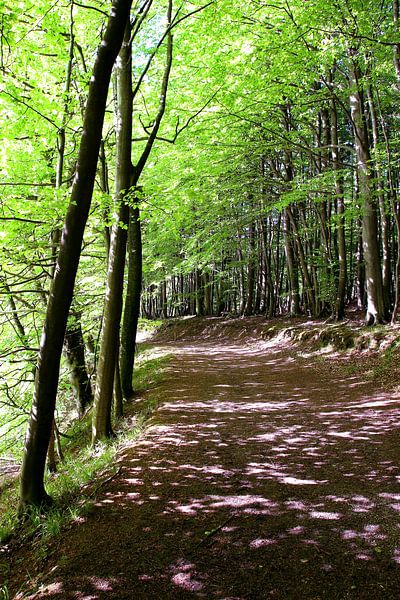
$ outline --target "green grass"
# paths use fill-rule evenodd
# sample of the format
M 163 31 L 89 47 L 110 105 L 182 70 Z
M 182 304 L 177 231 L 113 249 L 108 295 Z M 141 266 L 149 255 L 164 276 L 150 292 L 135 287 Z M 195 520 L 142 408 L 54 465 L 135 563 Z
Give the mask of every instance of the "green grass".
M 147 331 L 152 332 L 159 328 L 164 322 L 165 321 L 159 320 L 152 320 L 141 318 L 140 318 L 138 322 L 138 329 L 142 331 Z
M 161 380 L 166 366 L 170 360 L 171 355 L 153 356 L 148 348 L 144 348 L 139 354 L 136 362 L 133 381 L 133 387 L 136 394 L 140 394 L 149 389 L 157 385 Z
M 350 363 L 350 364 L 345 365 L 343 368 L 345 374 L 349 376 L 354 375 L 355 375 L 360 371 L 360 367 L 359 365 Z
M 99 443 L 94 447 L 90 446 L 91 432 L 91 418 L 90 414 L 72 424 L 63 443 L 64 460 L 59 464 L 57 474 L 46 474 L 46 490 L 54 500 L 54 507 L 44 515 L 39 511 L 33 511 L 28 522 L 22 526 L 18 521 L 17 511 L 18 501 L 18 480 L 7 485 L 0 495 L 0 543 L 13 534 L 25 537 L 33 537 L 37 540 L 36 547 L 38 555 L 45 554 L 47 541 L 59 533 L 66 523 L 73 521 L 88 510 L 99 486 L 94 483 L 108 478 L 116 472 L 115 459 L 121 446 L 138 438 L 143 430 L 147 421 L 157 406 L 158 402 L 156 393 L 147 392 L 161 381 L 170 357 L 166 356 L 153 357 L 148 349 L 139 355 L 134 378 L 134 385 L 138 395 L 146 392 L 137 414 L 130 418 L 119 423 L 116 437 L 106 442 Z M 0 600 L 7 598 L 5 588 L 0 588 Z M 134 409 L 127 404 L 125 409 Z
M 0 586 L 0 600 L 9 600 L 9 594 L 7 585 L 4 585 Z
M 400 345 L 400 341 L 396 340 L 392 345 L 385 350 L 379 358 L 378 364 L 374 366 L 371 372 L 371 378 L 378 381 L 383 384 L 392 386 L 400 384 L 399 355 Z

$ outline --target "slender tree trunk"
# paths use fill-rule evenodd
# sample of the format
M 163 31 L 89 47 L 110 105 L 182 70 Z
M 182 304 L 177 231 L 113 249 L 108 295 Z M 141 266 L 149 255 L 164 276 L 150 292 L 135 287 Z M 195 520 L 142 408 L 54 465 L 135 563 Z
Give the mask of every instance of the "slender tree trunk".
M 81 324 L 81 312 L 72 308 L 67 323 L 64 344 L 64 353 L 69 370 L 71 383 L 76 402 L 78 415 L 81 416 L 92 401 L 92 391 L 85 360 L 85 348 Z M 66 126 L 71 115 L 70 102 L 70 96 L 75 44 L 73 9 L 73 3 L 71 3 L 70 12 L 70 36 L 69 57 L 67 65 L 64 93 L 64 107 L 61 126 L 58 132 L 56 177 L 55 186 L 59 190 L 63 185 L 66 139 Z M 56 263 L 61 237 L 61 229 L 54 229 L 51 235 L 54 266 L 51 271 L 51 277 L 54 278 Z M 50 441 L 48 461 L 49 468 L 56 468 L 55 451 L 55 443 L 57 427 L 54 419 Z
M 53 420 L 48 450 L 47 457 L 47 468 L 50 473 L 56 473 L 57 469 L 57 465 L 55 447 L 55 420 Z
M 292 230 L 296 245 L 305 285 L 305 291 L 310 311 L 312 316 L 317 316 L 317 306 L 313 281 L 312 280 L 308 269 L 306 257 L 303 244 L 302 243 L 295 218 L 290 207 L 287 207 L 288 214 Z
M 373 152 L 377 184 L 377 191 L 380 215 L 382 247 L 382 280 L 385 318 L 388 318 L 390 311 L 390 289 L 392 277 L 391 268 L 390 243 L 390 222 L 386 211 L 384 191 L 382 185 L 382 176 L 379 156 L 378 155 L 378 146 L 379 140 L 378 125 L 373 95 L 371 88 L 368 88 L 367 92 L 371 123 L 372 127 L 373 147 Z
M 370 147 L 364 109 L 363 97 L 360 87 L 360 72 L 357 62 L 357 51 L 351 51 L 351 66 L 350 70 L 352 91 L 350 97 L 351 114 L 353 123 L 359 182 L 359 190 L 363 207 L 362 227 L 363 231 L 363 247 L 366 272 L 367 294 L 367 309 L 365 321 L 369 325 L 382 323 L 385 318 L 382 278 L 378 237 L 378 223 L 376 202 L 374 198 L 371 172 Z
M 283 232 L 285 252 L 287 265 L 287 269 L 289 288 L 289 312 L 291 316 L 299 315 L 301 313 L 300 306 L 300 300 L 298 276 L 298 270 L 292 245 L 290 217 L 288 209 L 285 208 L 283 218 Z
M 201 271 L 198 267 L 195 272 L 195 306 L 196 316 L 204 316 L 204 294 L 203 279 Z
M 130 22 L 127 22 L 123 43 L 117 61 L 117 114 L 115 200 L 116 211 L 112 227 L 108 263 L 106 292 L 104 306 L 104 312 L 99 359 L 97 373 L 92 430 L 92 439 L 93 443 L 112 435 L 111 412 L 116 366 L 118 359 L 120 324 L 123 301 L 123 288 L 127 232 L 129 220 L 129 207 L 124 198 L 130 188 L 132 173 L 131 153 L 132 125 L 132 105 L 131 30 Z M 119 390 L 119 382 L 117 382 L 117 398 Z
M 48 504 L 52 502 L 44 487 L 44 474 L 46 457 L 54 415 L 61 355 L 67 322 L 81 250 L 83 235 L 90 207 L 95 177 L 108 90 L 112 68 L 120 48 L 131 5 L 131 0 L 114 0 L 107 26 L 96 58 L 90 85 L 75 176 L 71 192 L 71 200 L 67 213 L 62 235 L 55 275 L 52 283 L 41 342 L 35 381 L 35 388 L 30 419 L 28 425 L 21 476 L 20 511 L 24 511 L 31 505 L 39 506 Z
M 129 210 L 128 259 L 128 279 L 124 314 L 121 335 L 120 368 L 122 392 L 126 399 L 131 396 L 133 392 L 132 384 L 136 343 L 137 329 L 140 312 L 140 301 L 142 282 L 142 250 L 141 225 L 139 207 L 136 205 Z M 140 177 L 144 169 L 157 136 L 161 122 L 165 112 L 167 93 L 173 57 L 173 37 L 169 31 L 167 35 L 167 58 L 161 86 L 158 111 L 150 134 L 141 156 L 133 169 L 130 184 L 132 190 L 137 190 Z M 167 10 L 167 28 L 171 27 L 172 17 L 172 0 L 169 0 Z M 166 297 L 163 297 L 162 309 L 166 319 L 167 313 L 167 304 Z M 142 15 L 143 20 L 151 5 L 149 1 Z M 166 295 L 166 282 L 163 290 Z M 139 26 L 137 23 L 134 35 Z
M 397 320 L 398 315 L 400 311 L 400 208 L 397 199 L 398 182 L 395 184 L 392 161 L 392 155 L 389 141 L 388 128 L 383 117 L 380 105 L 379 97 L 379 93 L 377 93 L 378 104 L 380 115 L 381 126 L 385 142 L 385 146 L 388 166 L 387 171 L 387 177 L 390 194 L 390 199 L 397 237 L 397 251 L 393 248 L 393 255 L 396 256 L 394 278 L 394 301 L 391 319 L 393 325 Z M 398 21 L 398 3 L 395 2 L 396 25 Z M 400 56 L 400 45 L 397 45 L 398 58 Z M 399 67 L 399 89 L 400 87 L 400 65 Z
M 213 311 L 212 308 L 212 290 L 210 274 L 206 271 L 203 275 L 204 297 L 204 303 L 205 313 L 207 316 L 211 316 Z
M 123 418 L 123 396 L 121 380 L 120 367 L 118 357 L 118 350 L 117 352 L 115 367 L 114 379 L 113 388 L 113 397 L 114 415 L 116 419 Z
M 167 319 L 168 317 L 167 291 L 167 283 L 165 279 L 164 280 L 160 282 L 159 297 L 160 295 L 160 315 L 162 319 Z M 193 309 L 192 314 L 194 314 L 195 310 L 194 311 Z M 194 298 L 192 296 L 192 303 Z M 193 295 L 194 297 L 194 293 L 193 291 Z
M 121 336 L 120 362 L 122 391 L 125 398 L 127 399 L 131 397 L 133 393 L 133 388 L 132 384 L 135 356 L 136 340 L 138 321 L 140 314 L 140 301 L 142 282 L 142 246 L 141 229 L 139 207 L 135 206 L 130 208 L 130 213 L 128 239 L 128 279 Z
M 294 251 L 292 245 L 292 237 L 291 232 L 294 225 L 294 218 L 290 206 L 284 209 L 283 222 L 283 231 L 285 251 L 286 256 L 289 281 L 289 294 L 290 298 L 289 303 L 289 311 L 292 316 L 300 314 L 298 272 L 298 268 Z M 284 153 L 285 181 L 290 187 L 294 178 L 293 156 L 290 150 L 286 149 Z M 288 134 L 291 130 L 290 106 L 288 105 L 282 108 L 283 118 L 283 123 L 285 130 Z M 293 223 L 291 224 L 292 219 Z
M 366 306 L 365 301 L 365 267 L 363 246 L 362 229 L 362 222 L 360 219 L 359 223 L 359 229 L 357 242 L 356 259 L 357 268 L 356 275 L 356 283 L 357 305 L 358 309 L 365 309 Z
M 108 170 L 105 151 L 105 145 L 103 139 L 100 146 L 99 160 L 100 166 L 100 185 L 101 189 L 104 193 L 108 195 L 110 193 L 108 179 Z M 110 246 L 110 228 L 108 225 L 110 215 L 109 214 L 108 210 L 104 210 L 104 214 L 103 216 L 105 224 L 103 231 L 104 239 L 106 247 L 107 257 L 109 256 Z
M 332 155 L 332 162 L 335 175 L 335 189 L 337 205 L 338 222 L 337 226 L 339 270 L 335 303 L 334 308 L 334 315 L 335 319 L 340 320 L 344 318 L 345 314 L 345 303 L 347 280 L 347 261 L 346 250 L 345 227 L 345 216 L 343 176 L 340 171 L 340 159 L 338 133 L 337 111 L 335 100 L 332 101 L 331 121 Z
M 82 416 L 87 408 L 91 403 L 93 398 L 92 395 L 91 383 L 86 369 L 84 349 L 84 343 L 81 325 L 81 316 L 80 312 L 72 310 L 70 314 L 65 337 L 65 355 L 67 359 L 70 372 L 72 386 L 75 393 L 78 416 Z
M 243 312 L 247 316 L 253 315 L 254 299 L 255 277 L 255 227 L 253 222 L 249 228 L 249 253 L 247 269 L 247 293 L 244 310 Z

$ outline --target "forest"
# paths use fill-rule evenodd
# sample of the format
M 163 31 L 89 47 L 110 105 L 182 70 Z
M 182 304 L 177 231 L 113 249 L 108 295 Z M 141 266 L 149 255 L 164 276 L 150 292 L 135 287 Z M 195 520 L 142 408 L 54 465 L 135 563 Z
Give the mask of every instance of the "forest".
M 258 317 L 266 321 L 303 318 L 331 324 L 345 322 L 352 313 L 362 314 L 365 329 L 384 325 L 395 332 L 400 316 L 400 41 L 398 0 L 254 0 L 245 3 L 234 0 L 138 0 L 81 0 L 22 0 L 16 4 L 0 0 L 0 455 L 0 462 L 22 464 L 18 495 L 19 517 L 25 519 L 35 511 L 48 511 L 55 501 L 46 484 L 62 456 L 61 443 L 74 423 L 90 419 L 88 447 L 97 448 L 111 439 L 134 394 L 138 326 L 189 317 L 233 319 Z

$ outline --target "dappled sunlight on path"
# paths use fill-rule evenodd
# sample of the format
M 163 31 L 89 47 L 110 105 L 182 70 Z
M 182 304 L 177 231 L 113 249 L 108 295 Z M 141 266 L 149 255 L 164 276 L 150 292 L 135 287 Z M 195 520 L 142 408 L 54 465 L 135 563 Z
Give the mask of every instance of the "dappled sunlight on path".
M 162 403 L 145 437 L 133 447 L 127 447 L 119 458 L 122 473 L 104 488 L 91 512 L 67 532 L 41 581 L 42 587 L 32 598 L 74 598 L 88 600 L 99 598 L 166 599 L 200 598 L 226 600 L 269 599 L 398 599 L 400 586 L 400 478 L 399 463 L 400 395 L 372 392 L 367 383 L 354 376 L 341 376 L 312 358 L 296 360 L 284 346 L 257 347 L 210 345 L 179 347 L 158 393 Z

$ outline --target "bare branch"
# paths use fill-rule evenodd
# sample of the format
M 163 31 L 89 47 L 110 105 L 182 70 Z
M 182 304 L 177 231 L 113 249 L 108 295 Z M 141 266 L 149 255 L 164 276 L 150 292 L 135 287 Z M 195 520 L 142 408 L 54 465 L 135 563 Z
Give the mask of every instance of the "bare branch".
M 90 9 L 95 11 L 107 17 L 108 19 L 108 13 L 96 7 L 82 4 L 74 0 L 74 5 L 78 6 L 85 9 Z
M 170 139 L 162 137 L 157 137 L 156 139 L 161 141 L 165 141 L 165 142 L 174 144 L 181 133 L 186 129 L 187 129 L 190 124 L 198 115 L 202 113 L 205 109 L 212 101 L 216 96 L 220 90 L 222 85 L 207 101 L 197 112 L 190 117 L 182 127 L 179 127 L 179 116 L 177 123 L 174 138 Z

